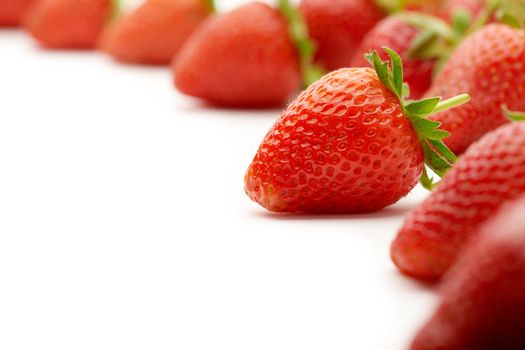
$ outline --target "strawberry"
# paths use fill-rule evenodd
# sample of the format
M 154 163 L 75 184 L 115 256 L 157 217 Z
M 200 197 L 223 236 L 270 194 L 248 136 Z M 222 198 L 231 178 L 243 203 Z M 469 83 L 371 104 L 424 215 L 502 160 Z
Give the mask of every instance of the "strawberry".
M 124 16 L 108 28 L 103 37 L 101 46 L 103 50 L 119 61 L 132 63 L 168 65 L 190 35 L 208 16 L 213 10 L 210 0 L 148 0 L 128 16 Z
M 115 0 L 40 0 L 31 10 L 25 22 L 25 26 L 27 30 L 42 46 L 50 48 L 67 49 L 90 49 L 95 47 L 101 31 L 112 15 L 115 9 Z
M 444 141 L 453 152 L 459 154 L 465 151 L 469 145 L 486 133 L 507 122 L 501 110 L 501 105 L 506 104 L 510 109 L 519 110 L 525 110 L 525 100 L 523 96 L 525 89 L 525 75 L 522 71 L 525 67 L 525 32 L 502 24 L 489 24 L 464 40 L 454 53 L 438 75 L 427 95 L 432 96 L 437 95 L 445 97 L 453 96 L 459 92 L 466 92 L 471 96 L 472 102 L 467 105 L 435 115 L 433 119 L 442 123 L 445 130 L 449 131 L 451 135 Z
M 455 261 L 461 248 L 475 235 L 483 224 L 503 203 L 513 199 L 525 191 L 525 123 L 514 123 L 504 126 L 488 134 L 470 147 L 445 177 L 435 192 L 419 207 L 408 216 L 391 247 L 391 255 L 394 262 L 403 273 L 419 279 L 430 281 L 438 280 Z
M 34 4 L 35 0 L 0 0 L 0 27 L 16 27 L 21 24 L 29 9 Z
M 519 200 L 504 206 L 494 219 L 484 225 L 476 240 L 469 244 L 462 256 L 446 279 L 441 291 L 442 299 L 436 312 L 414 340 L 410 348 L 412 350 L 451 350 L 459 349 L 486 350 L 525 349 L 525 341 L 525 261 L 525 197 L 521 196 Z
M 306 21 L 310 35 L 318 48 L 315 57 L 316 63 L 329 71 L 344 67 L 348 67 L 366 34 L 381 20 L 391 13 L 395 13 L 404 8 L 408 10 L 421 11 L 428 13 L 435 13 L 439 0 L 410 0 L 406 1 L 386 0 L 334 0 L 330 1 L 322 0 L 301 0 L 299 8 Z M 387 46 L 387 43 L 379 44 Z
M 421 97 L 430 87 L 432 78 L 432 74 L 436 61 L 435 59 L 421 59 L 412 54 L 413 43 L 420 33 L 419 29 L 409 23 L 400 16 L 391 16 L 382 20 L 365 36 L 352 61 L 351 66 L 356 67 L 365 67 L 368 63 L 364 55 L 372 50 L 378 50 L 384 46 L 390 47 L 402 57 L 404 65 L 405 80 L 410 87 L 411 97 L 416 99 Z M 381 52 L 381 58 L 386 59 L 386 52 Z
M 303 23 L 286 1 L 281 1 L 281 12 L 261 3 L 251 3 L 224 14 L 215 15 L 204 23 L 192 36 L 176 58 L 174 66 L 175 85 L 183 93 L 204 99 L 215 104 L 236 107 L 270 107 L 283 105 L 301 86 L 301 72 L 306 82 L 312 70 L 309 63 L 313 49 L 307 39 Z
M 315 58 L 318 63 L 328 70 L 333 70 L 348 66 L 352 59 L 356 50 L 364 36 L 383 18 L 389 13 L 371 0 L 301 0 L 299 9 L 306 21 L 311 36 L 317 46 L 317 50 Z
M 284 112 L 265 137 L 245 176 L 245 190 L 250 198 L 270 211 L 287 212 L 354 213 L 374 211 L 395 203 L 415 186 L 423 173 L 422 183 L 430 187 L 423 162 L 440 174 L 444 173 L 448 167 L 455 159 L 439 140 L 447 134 L 436 128 L 440 125 L 425 118 L 431 113 L 467 101 L 469 96 L 462 96 L 440 103 L 439 97 L 420 101 L 405 101 L 401 58 L 388 48 L 392 69 L 374 52 L 369 57 L 375 69 L 365 68 L 348 68 L 335 71 L 325 76 L 305 90 Z

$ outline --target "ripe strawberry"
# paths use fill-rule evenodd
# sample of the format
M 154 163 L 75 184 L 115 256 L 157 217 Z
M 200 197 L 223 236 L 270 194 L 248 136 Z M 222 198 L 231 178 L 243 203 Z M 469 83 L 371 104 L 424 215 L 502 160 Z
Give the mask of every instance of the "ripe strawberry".
M 240 7 L 231 12 L 214 16 L 205 22 L 188 41 L 175 61 L 174 67 L 175 85 L 183 93 L 204 99 L 215 104 L 237 107 L 257 107 L 280 106 L 301 87 L 301 56 L 300 47 L 294 46 L 293 38 L 290 34 L 289 25 L 281 12 L 261 3 L 252 3 Z
M 310 35 L 317 45 L 317 50 L 315 58 L 317 63 L 328 70 L 333 70 L 348 66 L 354 57 L 356 52 L 366 34 L 382 19 L 390 13 L 396 12 L 404 7 L 411 10 L 432 13 L 436 10 L 439 0 L 426 1 L 411 0 L 405 1 L 357 0 L 301 0 L 299 9 L 306 21 Z
M 464 40 L 441 71 L 427 95 L 432 96 L 437 95 L 445 97 L 453 96 L 459 92 L 465 92 L 472 96 L 472 102 L 467 105 L 435 115 L 433 119 L 442 123 L 444 128 L 452 134 L 444 141 L 454 153 L 463 153 L 471 143 L 478 139 L 487 132 L 507 122 L 502 113 L 501 107 L 504 103 L 512 110 L 525 110 L 525 100 L 523 96 L 525 89 L 525 75 L 522 71 L 525 67 L 525 32 L 502 24 L 489 24 Z
M 352 59 L 356 50 L 364 36 L 388 13 L 370 0 L 334 0 L 330 1 L 322 0 L 301 0 L 299 8 L 306 21 L 310 35 L 317 45 L 317 50 L 315 58 L 318 63 L 328 70 L 333 70 L 348 66 Z
M 49 48 L 70 49 L 89 49 L 95 47 L 96 43 L 103 28 L 110 18 L 114 10 L 115 0 L 40 0 L 31 10 L 25 23 L 25 27 L 32 36 L 42 45 Z
M 484 226 L 477 239 L 466 248 L 464 254 L 447 277 L 446 282 L 441 290 L 442 300 L 435 314 L 416 337 L 411 346 L 410 350 L 451 350 L 455 349 L 498 350 L 525 349 L 525 341 L 525 261 L 525 196 L 519 200 L 504 206 L 495 219 Z
M 28 11 L 35 1 L 36 0 L 0 0 L 0 27 L 15 27 L 19 26 L 22 22 Z
M 512 123 L 488 134 L 470 147 L 445 177 L 436 191 L 419 207 L 408 216 L 391 247 L 391 255 L 394 262 L 403 273 L 420 279 L 432 281 L 439 279 L 457 258 L 458 252 L 471 237 L 475 236 L 482 225 L 504 202 L 511 200 L 525 192 L 525 123 Z
M 193 31 L 204 21 L 213 10 L 209 0 L 147 0 L 136 10 L 128 16 L 124 17 L 109 27 L 102 40 L 102 49 L 118 60 L 124 62 L 144 64 L 169 64 L 173 58 Z
M 374 52 L 370 57 L 376 70 L 365 68 L 351 68 L 334 71 L 309 87 L 288 107 L 267 134 L 245 176 L 245 190 L 250 198 L 269 210 L 277 212 L 294 212 L 351 213 L 375 211 L 396 202 L 416 185 L 423 171 L 423 161 L 442 175 L 454 158 L 439 140 L 447 134 L 437 129 L 438 124 L 425 118 L 432 112 L 464 102 L 468 97 L 463 96 L 441 103 L 439 98 L 410 102 L 406 102 L 403 97 L 402 59 L 389 49 L 393 69 Z M 423 181 L 428 186 L 428 179 L 425 175 Z
M 412 54 L 413 43 L 417 38 L 421 31 L 400 16 L 391 16 L 382 20 L 365 36 L 352 61 L 351 67 L 364 67 L 369 65 L 364 55 L 372 50 L 378 50 L 384 46 L 390 47 L 402 57 L 404 66 L 405 80 L 410 87 L 410 93 L 411 97 L 416 99 L 421 97 L 429 88 L 431 84 L 433 70 L 436 62 L 436 59 L 422 59 Z M 386 52 L 381 52 L 381 58 L 386 59 Z

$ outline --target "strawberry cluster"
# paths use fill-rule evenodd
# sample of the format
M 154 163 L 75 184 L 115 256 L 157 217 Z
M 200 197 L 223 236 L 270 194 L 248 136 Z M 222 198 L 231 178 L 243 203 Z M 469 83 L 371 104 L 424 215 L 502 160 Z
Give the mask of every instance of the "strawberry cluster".
M 0 27 L 23 27 L 41 46 L 52 49 L 100 49 L 121 63 L 171 65 L 176 88 L 181 92 L 219 106 L 263 108 L 288 105 L 266 135 L 245 175 L 245 190 L 250 199 L 272 212 L 301 213 L 367 213 L 393 205 L 420 183 L 433 193 L 407 217 L 391 246 L 391 259 L 403 274 L 427 282 L 442 282 L 440 307 L 411 344 L 411 350 L 525 349 L 525 192 L 525 0 L 302 0 L 297 7 L 286 0 L 278 0 L 275 7 L 256 1 L 220 14 L 213 0 L 146 0 L 131 13 L 122 12 L 119 0 L 0 0 Z

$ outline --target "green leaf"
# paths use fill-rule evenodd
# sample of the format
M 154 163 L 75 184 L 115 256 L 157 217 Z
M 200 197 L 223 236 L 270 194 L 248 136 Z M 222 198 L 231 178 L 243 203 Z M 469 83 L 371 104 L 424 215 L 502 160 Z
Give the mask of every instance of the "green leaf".
M 505 105 L 502 106 L 503 112 L 505 117 L 511 121 L 515 121 L 519 122 L 521 121 L 525 121 L 525 112 L 513 111 L 509 110 L 507 106 Z
M 426 163 L 431 170 L 435 172 L 438 176 L 443 177 L 450 168 L 451 168 L 452 164 L 435 150 L 426 142 L 422 143 L 422 144 L 425 157 Z
M 287 0 L 279 0 L 279 9 L 282 15 L 287 20 L 290 36 L 293 41 L 299 56 L 304 85 L 308 86 L 313 82 L 319 79 L 324 74 L 324 70 L 314 64 L 314 57 L 316 50 L 316 46 L 309 36 L 308 28 L 304 19 L 298 9 Z
M 449 133 L 443 130 L 439 130 L 440 123 L 436 121 L 431 120 L 424 117 L 412 117 L 411 121 L 414 128 L 418 134 L 422 139 L 435 140 L 440 140 L 449 136 Z
M 429 98 L 424 100 L 416 101 L 411 101 L 406 104 L 405 107 L 406 110 L 409 114 L 417 116 L 425 116 L 433 112 L 435 108 L 438 104 L 441 98 L 435 97 L 433 98 Z
M 430 177 L 428 174 L 426 167 L 424 165 L 420 182 L 424 188 L 430 191 L 433 191 L 437 186 L 440 182 L 441 181 L 434 182 L 434 178 Z
M 466 33 L 472 23 L 472 18 L 469 12 L 463 8 L 459 8 L 461 9 L 455 11 L 453 15 L 452 24 L 452 29 L 458 36 L 463 34 Z
M 215 0 L 205 0 L 205 4 L 208 8 L 211 13 L 215 13 L 216 11 Z
M 396 94 L 399 98 L 403 98 L 403 86 L 404 82 L 403 71 L 403 66 L 401 58 L 396 52 L 391 49 L 387 47 L 382 47 L 388 54 L 390 58 L 392 64 L 393 82 L 394 89 Z

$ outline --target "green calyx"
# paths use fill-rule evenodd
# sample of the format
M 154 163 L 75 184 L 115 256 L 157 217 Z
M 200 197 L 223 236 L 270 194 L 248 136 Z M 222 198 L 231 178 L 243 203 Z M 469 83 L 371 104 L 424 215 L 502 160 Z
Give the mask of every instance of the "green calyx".
M 515 122 L 521 122 L 525 121 L 525 112 L 515 111 L 510 111 L 506 105 L 503 105 L 502 108 L 504 116 L 509 120 Z
M 468 102 L 470 99 L 469 95 L 463 94 L 444 101 L 439 97 L 434 97 L 416 101 L 405 99 L 408 95 L 409 89 L 403 79 L 403 70 L 402 61 L 399 55 L 394 51 L 385 47 L 384 49 L 388 54 L 390 58 L 390 62 L 382 61 L 378 54 L 374 51 L 367 55 L 367 58 L 375 70 L 379 78 L 384 85 L 397 96 L 403 109 L 405 115 L 409 120 L 414 128 L 421 142 L 424 154 L 424 160 L 427 167 L 440 177 L 444 176 L 446 172 L 450 169 L 457 159 L 450 149 L 444 144 L 442 140 L 449 136 L 449 132 L 439 129 L 441 123 L 428 119 L 430 115 L 450 109 Z M 426 189 L 433 190 L 439 182 L 435 182 L 433 178 L 429 177 L 428 173 L 425 168 L 421 179 L 421 183 Z
M 325 74 L 324 70 L 318 66 L 314 64 L 314 57 L 316 50 L 316 46 L 309 36 L 307 25 L 302 15 L 294 5 L 290 4 L 289 0 L 279 0 L 278 4 L 280 12 L 286 20 L 288 24 L 290 36 L 297 50 L 299 57 L 304 86 L 306 87 L 316 81 Z
M 433 59 L 437 61 L 435 71 L 438 72 L 453 52 L 465 38 L 485 25 L 498 7 L 498 2 L 503 0 L 488 0 L 485 6 L 476 18 L 471 18 L 470 14 L 465 10 L 459 10 L 454 13 L 451 24 L 439 18 L 427 14 L 412 12 L 406 12 L 396 15 L 402 20 L 419 30 L 418 34 L 412 42 L 408 54 L 411 57 L 422 59 Z
M 209 9 L 210 13 L 215 13 L 216 11 L 216 9 L 215 0 L 204 0 L 204 2 L 207 8 Z
M 525 29 L 525 0 L 499 0 L 496 12 L 496 17 L 500 23 L 504 23 L 512 27 L 520 29 Z
M 113 20 L 119 17 L 122 13 L 122 0 L 112 0 L 112 10 L 110 20 Z

